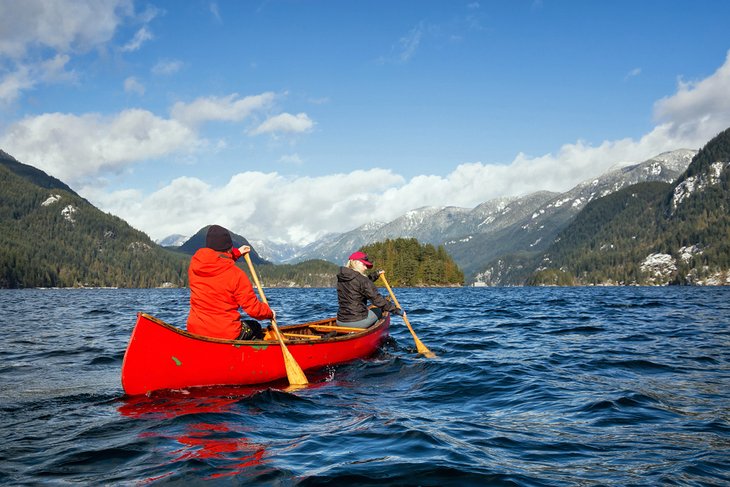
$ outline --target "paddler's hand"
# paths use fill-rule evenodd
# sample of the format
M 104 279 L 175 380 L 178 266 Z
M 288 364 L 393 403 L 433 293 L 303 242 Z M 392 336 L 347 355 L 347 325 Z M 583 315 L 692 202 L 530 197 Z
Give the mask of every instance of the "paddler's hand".
M 233 247 L 230 252 L 232 256 L 234 261 L 236 261 L 244 255 L 250 252 L 250 247 L 246 245 L 242 246 L 243 247 L 237 248 Z

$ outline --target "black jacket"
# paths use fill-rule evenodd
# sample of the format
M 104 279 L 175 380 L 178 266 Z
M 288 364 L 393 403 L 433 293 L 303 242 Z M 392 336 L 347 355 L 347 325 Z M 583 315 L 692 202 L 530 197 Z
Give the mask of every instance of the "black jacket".
M 396 310 L 396 306 L 381 295 L 371 279 L 347 267 L 341 267 L 337 276 L 338 311 L 336 319 L 342 322 L 354 322 L 366 318 L 368 311 L 367 303 L 369 299 L 376 306 L 385 311 L 391 312 Z

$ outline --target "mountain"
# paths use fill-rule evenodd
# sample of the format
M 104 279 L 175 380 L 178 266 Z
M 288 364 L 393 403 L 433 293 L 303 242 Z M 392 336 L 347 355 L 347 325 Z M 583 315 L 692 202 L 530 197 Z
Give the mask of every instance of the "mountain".
M 100 211 L 60 181 L 35 168 L 21 163 L 2 151 L 0 155 L 0 288 L 55 287 L 174 287 L 186 285 L 187 258 L 158 247 L 146 234 L 133 228 L 121 219 Z
M 464 272 L 467 281 L 480 285 L 501 285 L 526 278 L 521 272 L 529 272 L 531 258 L 546 250 L 556 237 L 589 203 L 640 182 L 651 181 L 672 182 L 684 171 L 697 151 L 682 149 L 661 154 L 641 163 L 613 168 L 599 177 L 584 181 L 565 193 L 542 191 L 521 197 L 499 198 L 482 203 L 474 208 L 448 207 L 424 207 L 412 210 L 390 222 L 371 222 L 347 232 L 330 234 L 306 246 L 301 247 L 259 240 L 253 242 L 263 259 L 276 263 L 295 263 L 310 260 L 322 260 L 340 264 L 354 251 L 371 244 L 399 238 L 416 238 L 419 242 L 442 245 Z
M 174 234 L 166 237 L 160 240 L 154 241 L 159 245 L 163 247 L 174 248 L 178 248 L 190 238 L 180 234 Z
M 672 182 L 686 169 L 697 151 L 682 149 L 661 154 L 641 163 L 611 170 L 596 178 L 582 182 L 567 192 L 557 195 L 535 209 L 533 213 L 510 226 L 478 235 L 474 235 L 455 243 L 447 243 L 446 248 L 468 276 L 472 277 L 476 284 L 503 285 L 510 283 L 509 279 L 505 280 L 503 275 L 506 255 L 519 260 L 546 250 L 560 232 L 564 228 L 591 202 L 638 183 L 647 181 Z
M 205 247 L 207 231 L 210 226 L 209 225 L 202 228 L 180 246 L 177 251 L 188 255 L 192 255 L 199 249 Z M 271 264 L 262 258 L 249 242 L 246 238 L 233 232 L 230 232 L 232 242 L 234 247 L 240 247 L 244 245 L 247 245 L 251 247 L 250 257 L 253 264 Z
M 694 157 L 684 173 L 671 184 L 654 182 L 635 185 L 587 205 L 584 211 L 562 231 L 549 247 L 533 264 L 533 277 L 529 282 L 535 284 L 555 284 L 559 281 L 569 284 L 730 284 L 730 128 L 708 142 Z
M 292 260 L 321 259 L 333 262 L 344 262 L 351 253 L 368 244 L 401 238 L 409 239 L 414 238 L 420 242 L 441 245 L 469 234 L 483 232 L 508 226 L 531 212 L 541 204 L 552 197 L 555 193 L 539 192 L 520 198 L 499 198 L 483 203 L 472 209 L 457 207 L 424 207 L 412 210 L 389 223 L 375 222 L 368 223 L 351 231 L 340 234 L 331 234 L 297 251 Z
M 379 222 L 372 222 L 361 226 L 354 230 L 341 234 L 330 234 L 300 249 L 290 261 L 295 262 L 306 260 L 319 259 L 339 264 L 343 264 L 349 255 L 363 246 L 369 243 L 379 241 L 377 232 L 383 224 Z
M 642 181 L 656 181 L 671 182 L 684 171 L 697 151 L 682 149 L 661 154 L 639 164 L 615 168 L 600 176 L 581 183 L 565 193 L 541 191 L 521 197 L 499 198 L 485 202 L 472 209 L 456 207 L 424 207 L 412 210 L 390 222 L 371 222 L 346 233 L 329 235 L 301 249 L 290 249 L 287 261 L 292 262 L 308 259 L 321 259 L 339 263 L 344 261 L 350 253 L 366 245 L 395 238 L 415 238 L 421 242 L 444 246 L 470 281 L 483 284 L 496 284 L 492 277 L 501 257 L 522 253 L 533 255 L 545 250 L 564 227 L 590 202 Z
M 261 258 L 270 262 L 279 263 L 285 263 L 294 260 L 301 246 L 297 246 L 290 244 L 258 239 L 249 240 L 252 247 L 256 249 Z

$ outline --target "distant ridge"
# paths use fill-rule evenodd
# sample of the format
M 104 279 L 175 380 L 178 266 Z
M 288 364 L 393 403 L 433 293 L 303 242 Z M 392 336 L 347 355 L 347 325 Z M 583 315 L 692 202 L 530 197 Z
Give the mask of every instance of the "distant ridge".
M 12 156 L 0 149 L 0 163 L 17 175 L 42 188 L 49 189 L 62 189 L 77 196 L 80 196 L 67 185 L 58 179 L 49 175 L 43 171 L 32 166 L 19 162 Z
M 423 207 L 411 210 L 389 222 L 370 222 L 348 232 L 328 235 L 306 246 L 282 251 L 277 255 L 287 255 L 286 259 L 272 258 L 274 262 L 296 262 L 308 259 L 321 259 L 335 263 L 342 263 L 352 251 L 364 246 L 397 238 L 416 238 L 419 242 L 443 245 L 464 272 L 467 281 L 489 284 L 491 279 L 483 273 L 491 269 L 496 259 L 515 252 L 537 253 L 546 250 L 560 231 L 591 201 L 601 198 L 637 183 L 651 181 L 672 182 L 686 169 L 697 150 L 679 149 L 662 153 L 640 163 L 616 165 L 605 173 L 586 180 L 564 193 L 539 191 L 519 197 L 495 198 L 470 209 L 450 206 L 444 207 Z
M 192 256 L 198 249 L 205 247 L 207 231 L 211 225 L 208 225 L 202 228 L 186 241 L 177 249 L 178 251 Z M 231 231 L 232 242 L 234 247 L 240 247 L 244 245 L 250 246 L 251 250 L 250 254 L 251 260 L 254 264 L 272 264 L 261 257 L 246 238 Z

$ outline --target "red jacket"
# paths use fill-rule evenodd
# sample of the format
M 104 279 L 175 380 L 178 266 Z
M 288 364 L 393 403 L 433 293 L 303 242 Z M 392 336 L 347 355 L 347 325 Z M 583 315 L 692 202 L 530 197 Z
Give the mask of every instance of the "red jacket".
M 209 248 L 201 248 L 192 257 L 188 271 L 190 291 L 190 311 L 187 322 L 187 330 L 192 333 L 213 337 L 235 339 L 240 335 L 241 329 L 239 307 L 253 318 L 259 320 L 273 318 L 273 313 L 268 305 L 258 300 L 248 277 L 235 263 L 230 253 L 216 251 Z

